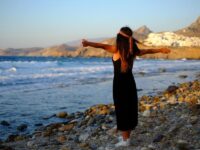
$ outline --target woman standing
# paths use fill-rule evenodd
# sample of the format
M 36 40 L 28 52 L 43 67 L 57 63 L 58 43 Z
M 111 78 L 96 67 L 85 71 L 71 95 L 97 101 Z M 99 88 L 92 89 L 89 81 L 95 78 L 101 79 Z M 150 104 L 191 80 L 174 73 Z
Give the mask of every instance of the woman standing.
M 145 54 L 160 53 L 168 53 L 171 51 L 168 49 L 150 49 L 140 50 L 137 46 L 138 41 L 132 37 L 133 33 L 129 27 L 122 27 L 117 35 L 116 41 L 116 45 L 111 45 L 99 43 L 90 42 L 86 40 L 83 40 L 82 43 L 84 47 L 89 46 L 97 48 L 101 48 L 109 52 L 113 53 L 112 61 L 113 61 L 114 68 L 113 91 L 113 98 L 115 107 L 117 126 L 117 130 L 121 131 L 122 135 L 122 138 L 118 138 L 121 140 L 114 146 L 128 146 L 130 143 L 130 134 L 133 129 L 137 126 L 138 122 L 138 99 L 136 86 L 134 78 L 132 71 L 133 63 L 136 57 L 136 56 L 140 56 Z

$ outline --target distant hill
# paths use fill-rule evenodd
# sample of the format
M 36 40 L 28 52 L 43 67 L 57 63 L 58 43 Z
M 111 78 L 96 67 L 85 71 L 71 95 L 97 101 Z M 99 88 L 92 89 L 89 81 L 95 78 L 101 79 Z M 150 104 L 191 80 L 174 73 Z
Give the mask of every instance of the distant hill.
M 200 15 L 197 19 L 197 20 L 187 27 L 179 30 L 177 31 L 175 31 L 175 33 L 180 34 L 185 36 L 194 37 L 200 37 Z
M 60 45 L 58 45 L 47 48 L 21 48 L 17 49 L 11 48 L 0 50 L 0 55 L 9 56 L 69 56 L 67 55 L 73 52 L 71 51 L 75 51 L 77 48 L 78 47 L 74 47 L 64 44 Z
M 32 48 L 18 48 L 16 49 L 14 48 L 0 49 L 0 55 L 5 56 L 27 56 L 31 53 L 37 51 L 39 51 L 44 48 L 38 47 L 34 47 Z
M 146 26 L 145 25 L 135 30 L 133 36 L 138 40 L 142 42 L 151 47 L 152 46 L 164 46 L 175 47 L 172 49 L 176 49 L 178 48 L 180 50 L 172 50 L 177 53 L 176 54 L 164 55 L 162 55 L 152 54 L 146 57 L 151 58 L 165 58 L 165 57 L 173 59 L 185 57 L 186 58 L 193 59 L 191 58 L 199 59 L 200 57 L 200 48 L 198 48 L 198 46 L 200 42 L 200 16 L 196 21 L 189 26 L 183 29 L 179 30 L 175 32 L 170 32 L 152 33 L 152 31 Z M 64 43 L 66 44 L 57 45 L 46 48 L 20 48 L 16 49 L 12 48 L 4 49 L 0 49 L 0 55 L 11 56 L 53 56 L 58 57 L 62 56 L 67 57 L 111 57 L 112 55 L 104 50 L 90 47 L 82 47 L 81 44 L 81 40 L 77 40 L 75 41 L 71 41 Z M 115 36 L 111 38 L 99 38 L 87 39 L 91 41 L 114 45 L 116 41 L 116 40 Z M 180 48 L 185 46 L 191 47 L 195 47 L 194 49 L 190 49 L 190 51 L 189 52 L 188 48 L 184 49 Z M 141 47 L 139 46 L 145 47 L 140 44 L 137 46 Z M 183 51 L 186 52 L 182 56 Z M 190 55 L 191 53 L 195 55 Z M 196 37 L 193 36 L 198 36 Z
M 142 41 L 146 39 L 151 32 L 152 34 L 152 32 L 148 27 L 144 25 L 144 26 L 141 27 L 135 30 L 133 35 L 134 37 L 135 38 L 139 40 L 140 41 Z

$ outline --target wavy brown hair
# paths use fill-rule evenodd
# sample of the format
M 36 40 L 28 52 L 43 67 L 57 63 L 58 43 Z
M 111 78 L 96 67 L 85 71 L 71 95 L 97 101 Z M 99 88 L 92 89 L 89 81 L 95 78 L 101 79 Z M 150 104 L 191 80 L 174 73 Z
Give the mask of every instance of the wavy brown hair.
M 133 66 L 133 61 L 135 58 L 137 54 L 138 52 L 139 54 L 139 50 L 136 44 L 137 43 L 139 43 L 139 41 L 138 41 L 131 36 L 133 35 L 133 31 L 128 27 L 123 27 L 119 30 L 122 32 L 127 35 L 127 36 L 132 37 L 133 42 L 133 47 L 131 51 L 130 48 L 129 38 L 126 37 L 118 33 L 117 36 L 116 41 L 117 49 L 119 50 L 121 62 L 121 72 L 126 72 L 130 69 L 131 71 Z

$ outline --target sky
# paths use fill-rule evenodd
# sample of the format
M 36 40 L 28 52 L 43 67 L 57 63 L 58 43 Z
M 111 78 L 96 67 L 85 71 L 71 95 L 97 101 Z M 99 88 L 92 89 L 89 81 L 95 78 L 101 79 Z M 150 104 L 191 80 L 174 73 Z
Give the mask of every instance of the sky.
M 0 48 L 16 48 L 39 47 L 46 47 L 54 45 L 58 45 L 70 41 L 81 39 L 108 37 L 114 37 L 122 26 L 130 26 L 133 30 L 143 25 L 145 25 L 155 32 L 166 31 L 173 31 L 187 26 L 194 22 L 200 14 L 200 0 L 0 0 Z

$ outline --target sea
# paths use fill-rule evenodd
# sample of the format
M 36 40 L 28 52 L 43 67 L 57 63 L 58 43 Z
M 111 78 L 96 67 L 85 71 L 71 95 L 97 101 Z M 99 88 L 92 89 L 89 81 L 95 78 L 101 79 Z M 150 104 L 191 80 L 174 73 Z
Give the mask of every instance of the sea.
M 112 58 L 88 58 L 52 57 L 40 57 L 0 56 L 0 122 L 6 121 L 11 125 L 7 126 L 0 124 L 0 140 L 5 140 L 10 134 L 28 134 L 34 131 L 40 125 L 46 125 L 50 123 L 61 122 L 65 120 L 50 116 L 52 116 L 59 112 L 65 111 L 69 113 L 73 113 L 79 111 L 83 111 L 96 104 L 108 104 L 113 102 L 112 95 L 113 69 Z M 200 60 L 188 60 L 184 59 L 180 60 L 161 60 L 141 59 L 137 58 L 134 63 L 133 71 L 138 91 L 139 98 L 143 95 L 155 95 L 166 89 L 170 85 L 176 85 L 179 83 L 191 81 L 197 78 L 200 73 Z M 17 127 L 22 124 L 26 124 L 28 126 L 26 130 L 22 132 L 17 130 Z

